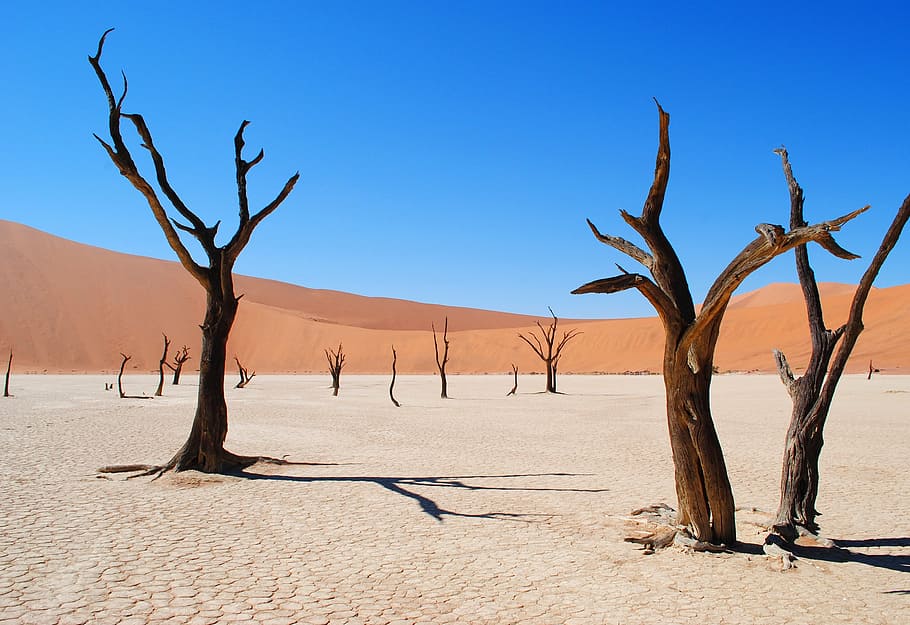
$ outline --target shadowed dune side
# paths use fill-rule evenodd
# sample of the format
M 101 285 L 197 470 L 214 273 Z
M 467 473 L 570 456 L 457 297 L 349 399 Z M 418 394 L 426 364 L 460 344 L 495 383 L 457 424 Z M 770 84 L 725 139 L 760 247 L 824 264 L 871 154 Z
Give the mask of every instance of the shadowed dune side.
M 196 369 L 204 304 L 203 290 L 177 263 L 118 253 L 65 240 L 16 223 L 0 220 L 0 350 L 13 346 L 18 371 L 80 372 L 113 371 L 119 364 L 119 351 L 131 354 L 132 371 L 155 370 L 161 350 L 161 332 L 167 332 L 173 347 L 190 346 L 189 371 Z M 390 371 L 390 345 L 395 343 L 401 373 L 435 373 L 431 325 L 448 315 L 452 352 L 448 370 L 453 373 L 508 372 L 514 362 L 525 372 L 542 372 L 540 362 L 516 335 L 533 329 L 536 317 L 310 289 L 270 280 L 237 276 L 237 291 L 244 294 L 228 353 L 238 355 L 247 367 L 258 372 L 316 372 L 326 370 L 324 349 L 342 342 L 348 356 L 345 373 L 384 373 Z M 799 285 L 775 284 L 734 297 L 721 332 L 715 363 L 721 371 L 773 371 L 772 348 L 781 347 L 798 370 L 810 353 Z M 561 321 L 561 329 L 577 328 L 584 332 L 567 347 L 559 369 L 561 373 L 660 371 L 664 336 L 657 317 L 637 319 Z M 871 358 L 883 371 L 902 372 L 910 365 L 910 341 L 903 330 L 907 326 L 910 285 L 873 290 L 866 307 L 865 328 L 847 370 L 865 371 Z M 844 321 L 854 287 L 849 285 L 825 284 L 821 285 L 829 326 Z

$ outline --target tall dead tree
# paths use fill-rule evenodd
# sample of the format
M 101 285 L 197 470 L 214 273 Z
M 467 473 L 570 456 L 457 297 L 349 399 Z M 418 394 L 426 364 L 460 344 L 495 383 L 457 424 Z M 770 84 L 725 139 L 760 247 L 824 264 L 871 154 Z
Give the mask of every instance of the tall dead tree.
M 128 395 L 123 391 L 122 379 L 126 363 L 131 359 L 131 355 L 127 355 L 121 352 L 122 360 L 117 380 L 119 396 L 122 399 L 151 399 L 151 396 L 141 395 Z
M 449 343 L 447 336 L 447 317 L 446 315 L 443 336 L 443 343 L 444 345 L 442 358 L 440 358 L 440 353 L 435 325 L 431 323 L 433 333 L 436 363 L 440 375 L 441 383 L 441 399 L 448 399 L 447 390 L 447 381 L 445 368 L 448 361 Z
M 345 356 L 343 352 L 342 343 L 339 343 L 337 350 L 325 349 L 325 353 L 328 363 L 329 369 L 332 379 L 333 396 L 337 396 L 340 388 L 340 377 L 343 366 L 344 366 Z
M 237 365 L 240 378 L 239 382 L 234 387 L 240 389 L 245 388 L 245 387 L 257 373 L 254 370 L 251 374 L 248 369 L 244 367 L 235 355 L 235 361 Z
M 9 385 L 11 369 L 11 364 L 13 357 L 13 352 L 11 349 L 10 352 L 7 371 L 5 376 L 4 393 L 3 397 L 10 397 L 9 389 Z
M 562 351 L 569 342 L 581 333 L 574 329 L 564 332 L 562 338 L 557 342 L 556 338 L 557 332 L 558 319 L 552 309 L 548 307 L 553 320 L 545 330 L 538 320 L 536 324 L 540 331 L 541 337 L 534 330 L 529 333 L 530 338 L 519 332 L 518 337 L 529 345 L 535 353 L 545 363 L 546 377 L 546 392 L 557 393 L 557 382 L 556 377 L 558 362 L 562 355 Z
M 397 352 L 392 344 L 392 366 L 391 364 L 392 371 L 391 384 L 390 382 L 389 392 L 390 398 L 395 407 L 400 407 L 399 402 L 395 398 L 393 392 L 394 387 L 397 373 L 396 369 L 397 359 Z
M 191 358 L 188 353 L 188 348 L 185 344 L 179 351 L 174 354 L 174 364 L 166 363 L 165 364 L 173 373 L 172 384 L 178 386 L 184 363 Z
M 899 209 L 879 248 L 855 290 L 847 322 L 833 330 L 826 328 L 820 295 L 806 245 L 798 245 L 795 250 L 797 270 L 806 306 L 812 348 L 809 362 L 803 375 L 796 379 L 783 353 L 775 349 L 774 354 L 780 376 L 792 399 L 791 419 L 786 438 L 781 479 L 781 498 L 772 531 L 786 541 L 792 541 L 802 532 L 816 533 L 819 528 L 816 522 L 817 511 L 815 507 L 819 481 L 819 459 L 823 444 L 823 431 L 837 384 L 858 337 L 864 328 L 862 318 L 863 310 L 873 282 L 885 260 L 895 245 L 910 215 L 910 195 Z M 803 191 L 793 175 L 787 151 L 782 148 L 774 151 L 780 155 L 790 195 L 790 227 L 795 229 L 806 226 L 803 212 L 804 198 Z M 870 360 L 869 377 L 874 368 Z
M 110 142 L 95 136 L 121 174 L 143 195 L 169 244 L 188 273 L 194 277 L 206 291 L 207 298 L 205 318 L 201 326 L 203 335 L 200 360 L 199 385 L 196 412 L 188 439 L 171 460 L 164 465 L 150 468 L 148 473 L 158 473 L 171 469 L 178 471 L 193 469 L 209 472 L 224 472 L 240 469 L 256 462 L 260 458 L 240 456 L 225 450 L 223 445 L 228 427 L 224 387 L 227 341 L 237 312 L 239 297 L 235 295 L 232 269 L 239 255 L 249 241 L 255 228 L 287 198 L 297 182 L 299 173 L 290 177 L 275 198 L 259 211 L 251 215 L 247 192 L 247 173 L 265 157 L 262 150 L 249 162 L 243 159 L 244 132 L 249 122 L 243 120 L 234 138 L 236 181 L 239 204 L 239 224 L 228 242 L 220 246 L 215 242 L 220 221 L 209 227 L 184 203 L 169 181 L 163 158 L 142 115 L 123 113 L 122 108 L 127 92 L 127 83 L 124 78 L 123 94 L 116 98 L 100 61 L 108 30 L 100 38 L 96 54 L 88 59 L 96 74 L 107 99 Z M 151 156 L 158 186 L 183 221 L 170 218 L 155 189 L 141 174 L 122 136 L 120 121 L 125 118 L 134 126 L 143 146 Z M 179 236 L 178 229 L 198 240 L 207 260 L 205 264 L 197 263 Z
M 654 178 L 640 218 L 620 210 L 623 220 L 644 239 L 650 253 L 622 238 L 601 234 L 589 220 L 588 225 L 598 240 L 639 262 L 650 272 L 652 278 L 620 268 L 621 275 L 591 282 L 576 289 L 573 293 L 612 293 L 635 288 L 653 305 L 661 320 L 665 334 L 663 366 L 669 432 L 675 470 L 675 481 L 678 500 L 678 524 L 686 527 L 695 539 L 704 543 L 731 544 L 736 540 L 734 502 L 722 451 L 711 415 L 710 394 L 714 353 L 722 319 L 733 293 L 746 277 L 775 257 L 801 244 L 814 241 L 841 258 L 856 258 L 836 244 L 831 234 L 868 207 L 828 222 L 786 230 L 779 225 L 761 224 L 755 227 L 759 236 L 746 246 L 721 273 L 710 288 L 697 315 L 682 264 L 659 223 L 669 176 L 670 155 L 669 134 L 669 116 L 659 105 L 659 143 Z
M 164 370 L 165 366 L 169 366 L 167 362 L 167 358 L 170 342 L 166 334 L 163 334 L 164 343 L 162 355 L 159 362 L 159 383 L 154 395 L 159 397 L 163 395 L 164 379 Z

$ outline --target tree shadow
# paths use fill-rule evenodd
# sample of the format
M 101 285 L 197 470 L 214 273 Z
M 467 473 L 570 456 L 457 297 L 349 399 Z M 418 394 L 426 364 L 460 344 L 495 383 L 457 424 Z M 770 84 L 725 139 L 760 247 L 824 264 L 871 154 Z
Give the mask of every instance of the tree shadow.
M 812 560 L 833 563 L 854 563 L 906 573 L 910 573 L 910 555 L 894 554 L 868 554 L 852 551 L 846 547 L 859 547 L 910 546 L 910 538 L 883 538 L 864 540 L 835 540 L 835 546 L 831 547 L 802 545 L 798 544 L 787 543 L 785 549 L 799 559 Z M 764 555 L 762 545 L 758 544 L 737 542 L 733 551 L 750 555 Z
M 265 480 L 304 483 L 372 483 L 396 494 L 416 501 L 422 512 L 442 523 L 446 516 L 456 517 L 507 520 L 520 520 L 534 516 L 553 516 L 494 512 L 479 514 L 460 513 L 443 508 L 434 500 L 413 490 L 416 487 L 428 487 L 451 488 L 473 491 L 515 491 L 530 492 L 534 491 L 557 492 L 594 493 L 605 492 L 609 489 L 589 489 L 509 486 L 487 486 L 468 484 L 464 480 L 475 479 L 510 479 L 532 477 L 574 477 L 591 474 L 553 473 L 488 475 L 413 477 L 349 476 L 293 476 L 277 474 L 264 474 L 241 471 L 232 474 L 238 477 L 254 480 Z
M 881 538 L 857 540 L 835 539 L 834 541 L 837 546 L 845 548 L 854 547 L 910 547 L 910 537 L 896 537 L 892 538 Z

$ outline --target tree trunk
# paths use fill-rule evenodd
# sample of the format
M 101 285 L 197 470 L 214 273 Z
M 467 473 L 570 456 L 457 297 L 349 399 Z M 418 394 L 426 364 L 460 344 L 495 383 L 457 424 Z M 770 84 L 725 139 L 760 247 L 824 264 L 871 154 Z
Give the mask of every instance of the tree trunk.
M 4 397 L 10 397 L 9 388 L 9 384 L 11 368 L 11 364 L 13 357 L 13 353 L 11 349 L 8 362 L 8 366 L 7 371 L 5 376 L 4 393 Z
M 229 335 L 236 313 L 238 304 L 232 292 L 226 297 L 209 293 L 207 299 L 207 309 L 202 331 L 203 337 L 200 361 L 199 383 L 196 412 L 189 437 L 172 461 L 175 471 L 196 470 L 212 473 L 234 470 L 252 463 L 225 450 L 223 445 L 228 431 L 227 409 L 224 392 L 226 364 L 226 348 Z
M 552 362 L 549 360 L 545 360 L 546 378 L 546 392 L 551 393 L 555 393 L 554 372 L 553 373 Z
M 166 334 L 163 335 L 164 341 L 163 353 L 159 362 L 159 381 L 158 386 L 154 394 L 155 396 L 159 397 L 163 395 L 164 379 L 164 369 L 167 364 L 167 355 L 170 342 Z

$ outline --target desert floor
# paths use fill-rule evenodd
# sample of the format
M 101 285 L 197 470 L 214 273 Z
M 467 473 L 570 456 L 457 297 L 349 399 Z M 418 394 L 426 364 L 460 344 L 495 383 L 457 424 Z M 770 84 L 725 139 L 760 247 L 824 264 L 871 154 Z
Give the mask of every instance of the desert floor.
M 718 376 L 714 383 L 714 412 L 738 506 L 739 552 L 713 555 L 688 553 L 674 547 L 649 556 L 624 541 L 631 509 L 657 502 L 675 503 L 661 380 L 658 376 L 561 376 L 561 396 L 539 394 L 542 376 L 521 377 L 518 397 L 506 398 L 512 376 L 451 376 L 448 402 L 438 398 L 438 377 L 403 376 L 396 383 L 397 410 L 389 401 L 387 376 L 342 376 L 341 396 L 331 397 L 327 376 L 257 376 L 246 390 L 228 389 L 230 417 L 229 450 L 283 457 L 306 464 L 280 467 L 256 465 L 244 477 L 170 473 L 156 481 L 99 476 L 94 469 L 106 464 L 166 461 L 187 437 L 197 388 L 193 376 L 154 400 L 122 400 L 102 387 L 116 376 L 12 376 L 12 398 L 0 400 L 0 623 L 501 623 L 581 624 L 690 623 L 910 623 L 910 480 L 906 469 L 910 444 L 910 376 L 845 377 L 827 425 L 819 503 L 823 531 L 845 549 L 815 551 L 785 572 L 779 560 L 759 555 L 764 523 L 776 506 L 782 445 L 789 414 L 789 399 L 776 376 Z M 126 376 L 126 392 L 152 394 L 157 376 Z

